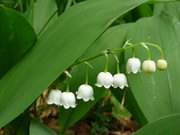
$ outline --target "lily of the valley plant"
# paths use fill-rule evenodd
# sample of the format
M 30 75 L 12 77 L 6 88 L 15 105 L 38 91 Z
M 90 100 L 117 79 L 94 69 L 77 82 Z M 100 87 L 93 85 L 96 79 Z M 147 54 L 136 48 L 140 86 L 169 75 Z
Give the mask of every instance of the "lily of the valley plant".
M 141 42 L 143 43 L 134 44 L 127 42 L 126 42 L 123 48 L 117 49 L 111 49 L 113 50 L 108 49 L 104 51 L 103 50 L 103 55 L 98 55 L 91 58 L 88 58 L 78 63 L 78 64 L 82 63 L 86 63 L 88 68 L 89 67 L 93 67 L 92 66 L 88 61 L 104 55 L 106 58 L 105 69 L 97 75 L 97 81 L 95 85 L 97 87 L 104 87 L 105 89 L 116 88 L 123 90 L 127 87 L 128 87 L 128 80 L 126 74 L 136 74 L 139 72 L 143 71 L 146 73 L 151 73 L 156 72 L 156 69 L 163 70 L 167 69 L 167 61 L 165 60 L 163 51 L 158 45 L 151 43 Z M 77 98 L 78 100 L 82 100 L 85 102 L 92 101 L 95 99 L 93 85 L 88 84 L 88 73 L 87 71 L 86 76 L 85 84 L 80 85 L 74 95 L 74 93 L 69 91 L 69 88 L 67 91 L 63 91 L 55 89 L 51 90 L 49 94 L 49 96 L 47 102 L 49 105 L 54 104 L 58 106 L 62 106 L 66 109 L 73 108 L 75 108 L 77 104 Z M 120 66 L 119 59 L 117 53 L 119 51 L 125 51 L 129 49 L 135 50 L 133 49 L 137 47 L 141 47 L 146 49 L 147 50 L 148 58 L 142 62 L 141 62 L 140 58 L 139 58 L 135 56 L 135 52 L 133 52 L 133 56 L 127 60 L 126 67 L 126 72 L 121 72 L 120 70 Z M 109 55 L 111 55 L 115 58 L 117 66 L 117 73 L 113 75 L 108 71 L 109 57 Z M 155 47 L 155 48 L 160 51 L 161 57 L 156 63 L 155 61 L 151 59 L 151 54 L 150 47 Z M 70 73 L 66 71 L 67 77 L 71 76 Z

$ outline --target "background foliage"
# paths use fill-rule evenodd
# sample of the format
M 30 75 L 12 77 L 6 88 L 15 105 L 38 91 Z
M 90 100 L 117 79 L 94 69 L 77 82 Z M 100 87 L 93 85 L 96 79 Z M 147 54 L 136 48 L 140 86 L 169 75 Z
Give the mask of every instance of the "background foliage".
M 147 41 L 159 44 L 164 49 L 169 66 L 167 71 L 149 75 L 142 73 L 138 75 L 129 75 L 128 78 L 130 86 L 127 96 L 126 102 L 126 106 L 136 120 L 138 121 L 142 128 L 136 133 L 137 135 L 154 133 L 159 134 L 179 134 L 179 130 L 177 126 L 179 122 L 180 101 L 178 97 L 180 93 L 178 80 L 180 79 L 179 63 L 180 51 L 179 53 L 180 35 L 180 2 L 176 1 L 158 0 L 151 1 L 145 0 L 89 0 L 85 1 L 63 0 L 27 0 L 23 1 L 19 0 L 0 0 L 0 34 L 1 38 L 0 51 L 0 78 L 0 127 L 3 127 L 14 120 L 16 122 L 19 118 L 26 119 L 28 121 L 26 131 L 22 130 L 21 132 L 29 132 L 29 134 L 55 134 L 40 123 L 36 121 L 32 121 L 22 114 L 26 114 L 28 109 L 35 100 L 46 89 L 56 80 L 58 84 L 62 82 L 61 78 L 64 70 L 72 68 L 72 76 L 76 76 L 71 81 L 71 86 L 72 90 L 76 90 L 79 85 L 84 82 L 84 73 L 79 73 L 85 70 L 83 65 L 73 66 L 78 60 L 96 55 L 103 50 L 109 48 L 120 48 L 127 39 L 133 42 Z M 60 114 L 59 121 L 62 133 L 68 128 L 84 117 L 93 106 L 104 97 L 107 96 L 107 91 L 95 87 L 95 101 L 87 103 L 80 102 L 76 109 L 70 110 L 66 110 L 60 109 Z M 95 69 L 91 71 L 90 78 L 90 84 L 94 84 L 98 72 L 102 71 L 104 62 L 104 58 L 99 58 L 91 62 Z M 119 54 L 121 61 L 121 67 L 123 68 L 128 57 L 132 56 L 128 53 Z M 137 50 L 137 56 L 144 60 L 146 53 L 142 50 Z M 115 73 L 114 69 L 115 61 L 111 61 L 110 68 L 113 73 Z M 159 59 L 159 54 L 153 49 L 154 59 Z M 114 96 L 118 97 L 122 96 L 122 92 L 113 92 Z M 173 128 L 172 132 L 163 127 Z M 122 115 L 120 111 L 116 116 Z M 115 109 L 120 108 L 116 104 Z

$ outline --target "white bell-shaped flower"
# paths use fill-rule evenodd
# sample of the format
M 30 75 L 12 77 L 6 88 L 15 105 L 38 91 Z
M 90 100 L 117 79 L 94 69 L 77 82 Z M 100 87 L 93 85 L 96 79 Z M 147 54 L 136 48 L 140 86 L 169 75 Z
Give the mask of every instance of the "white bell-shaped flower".
M 131 73 L 131 72 L 135 74 L 139 72 L 140 72 L 141 64 L 141 62 L 139 58 L 133 57 L 128 59 L 126 67 L 127 73 Z
M 61 98 L 62 104 L 63 105 L 65 109 L 69 109 L 70 107 L 75 108 L 76 106 L 76 101 L 74 93 L 70 92 L 64 92 L 61 94 Z
M 157 71 L 156 70 L 156 65 L 154 61 L 152 60 L 145 60 L 142 65 L 142 67 L 143 71 L 149 73 Z
M 103 87 L 103 86 L 107 89 L 108 89 L 112 86 L 113 82 L 113 77 L 111 73 L 109 72 L 100 72 L 97 77 L 97 81 L 96 86 L 99 87 Z
M 81 84 L 83 85 L 80 85 L 77 92 L 76 91 L 77 97 L 77 99 L 82 99 L 86 102 L 90 100 L 94 100 L 94 96 L 93 98 L 94 93 L 93 89 L 90 85 L 86 84 Z
M 159 59 L 157 62 L 157 68 L 161 70 L 163 70 L 167 69 L 168 64 L 166 60 L 164 59 Z
M 116 74 L 113 76 L 113 86 L 114 88 L 118 88 L 119 86 L 120 89 L 124 89 L 124 87 L 128 87 L 127 78 L 125 75 L 126 74 L 120 73 Z
M 62 94 L 60 90 L 54 89 L 56 90 L 51 90 L 48 97 L 47 102 L 47 104 L 51 105 L 52 104 L 58 105 L 62 105 L 61 97 L 61 93 Z

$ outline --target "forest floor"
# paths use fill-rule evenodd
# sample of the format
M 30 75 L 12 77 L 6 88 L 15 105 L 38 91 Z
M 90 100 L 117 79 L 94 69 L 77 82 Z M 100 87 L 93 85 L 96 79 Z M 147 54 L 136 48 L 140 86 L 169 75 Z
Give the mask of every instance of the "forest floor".
M 124 118 L 125 119 L 117 119 L 112 116 L 112 112 L 105 111 L 101 111 L 104 109 L 102 108 L 96 108 L 100 106 L 98 105 L 91 109 L 85 118 L 76 123 L 74 126 L 67 130 L 66 135 L 131 135 L 138 129 L 138 125 L 132 118 L 128 119 Z M 50 106 L 46 104 L 47 97 L 47 93 L 43 93 L 45 94 L 41 95 L 30 109 L 30 116 L 35 118 L 42 119 L 40 120 L 50 128 L 56 132 L 59 133 L 60 129 L 58 120 L 59 120 L 60 115 L 59 114 L 59 108 L 55 106 L 54 105 Z M 7 130 L 1 129 L 0 130 L 0 135 L 10 135 L 5 132 Z

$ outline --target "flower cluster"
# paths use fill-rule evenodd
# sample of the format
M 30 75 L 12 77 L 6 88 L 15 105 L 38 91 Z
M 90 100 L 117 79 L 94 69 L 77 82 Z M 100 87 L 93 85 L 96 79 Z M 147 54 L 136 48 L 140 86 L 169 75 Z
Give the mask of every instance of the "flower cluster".
M 123 48 L 121 48 L 123 51 L 130 48 L 133 49 L 140 46 L 141 47 L 145 48 L 148 52 L 148 56 L 149 56 L 147 60 L 144 60 L 141 64 L 141 60 L 133 55 L 133 57 L 132 57 L 127 60 L 126 67 L 126 73 L 130 74 L 131 73 L 136 74 L 142 70 L 143 71 L 147 73 L 151 73 L 156 71 L 156 69 L 162 70 L 166 69 L 168 65 L 166 60 L 164 59 L 164 55 L 162 49 L 157 45 L 150 43 L 140 43 L 136 45 L 126 42 L 126 43 Z M 95 85 L 98 87 L 103 87 L 106 89 L 108 89 L 112 87 L 115 88 L 119 88 L 122 90 L 126 87 L 128 87 L 128 81 L 125 73 L 121 72 L 120 73 L 119 60 L 115 52 L 116 51 L 111 50 L 107 49 L 109 50 L 104 51 L 103 54 L 106 58 L 105 70 L 97 75 L 97 81 Z M 79 100 L 83 100 L 84 102 L 93 101 L 94 99 L 94 91 L 92 86 L 88 84 L 88 71 L 87 69 L 86 76 L 86 83 L 83 84 L 79 86 L 78 90 L 74 93 L 69 91 L 70 90 L 63 92 L 61 90 L 55 89 L 50 91 L 49 96 L 47 102 L 49 104 L 54 104 L 58 106 L 62 106 L 66 109 L 73 108 L 75 108 L 77 104 L 77 99 Z M 110 53 L 114 57 L 117 63 L 117 70 L 116 74 L 112 75 L 108 70 L 108 65 L 109 57 Z M 150 50 L 148 46 L 154 47 L 158 49 L 160 51 L 161 55 L 161 59 L 157 60 L 157 62 L 153 61 L 151 58 Z M 91 65 L 86 61 L 91 60 L 103 55 L 97 55 L 91 58 L 89 58 L 79 63 L 83 62 L 92 68 L 92 65 Z M 70 73 L 65 71 L 66 75 L 70 77 L 71 77 Z
M 116 88 L 125 89 L 123 88 L 128 87 L 127 78 L 125 74 L 123 73 L 118 73 L 113 76 L 110 72 L 100 72 L 97 77 L 97 81 L 96 86 L 99 87 L 103 87 L 107 89 L 108 89 L 112 86 L 114 88 Z M 144 72 L 151 73 L 156 71 L 156 64 L 158 69 L 163 70 L 167 68 L 167 61 L 163 59 L 159 59 L 157 62 L 157 64 L 152 60 L 145 60 L 142 64 L 142 69 Z M 131 73 L 136 74 L 141 71 L 141 62 L 139 58 L 133 57 L 128 59 L 126 66 L 127 73 L 129 74 Z
M 151 73 L 156 71 L 156 67 L 157 68 L 160 70 L 164 70 L 167 68 L 167 64 L 168 65 L 166 60 L 165 59 L 161 59 L 157 60 L 156 64 L 155 61 L 154 61 L 150 59 L 147 60 L 143 61 L 142 66 L 142 70 L 147 73 Z M 127 72 L 128 73 L 133 73 L 135 74 L 141 71 L 141 62 L 139 58 L 133 57 L 131 58 L 129 58 L 126 66 Z
M 117 88 L 119 87 L 120 89 L 124 89 L 124 87 L 128 87 L 127 80 L 127 79 L 124 73 L 118 73 L 113 76 L 112 75 L 110 72 L 100 72 L 97 76 L 97 81 L 96 86 L 99 87 L 106 87 L 104 88 L 108 89 L 112 86 L 113 88 Z
M 94 93 L 93 89 L 90 85 L 86 84 L 81 84 L 83 85 L 80 85 L 77 92 L 76 91 L 76 96 L 75 95 L 73 92 L 68 92 L 70 91 L 64 92 L 60 91 L 62 90 L 55 89 L 50 91 L 49 96 L 47 102 L 49 104 L 54 104 L 58 106 L 63 106 L 65 109 L 74 108 L 76 107 L 76 98 L 77 96 L 77 99 L 81 99 L 85 102 L 89 101 L 90 100 L 94 100 Z

